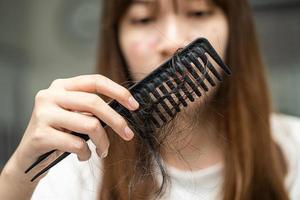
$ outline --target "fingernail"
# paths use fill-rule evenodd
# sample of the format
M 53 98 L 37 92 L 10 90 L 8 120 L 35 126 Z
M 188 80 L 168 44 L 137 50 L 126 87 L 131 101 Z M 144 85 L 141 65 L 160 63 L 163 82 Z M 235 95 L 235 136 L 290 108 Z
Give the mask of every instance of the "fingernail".
M 106 157 L 108 154 L 108 149 L 106 149 L 101 155 L 101 157 L 102 159 Z
M 132 139 L 134 135 L 133 131 L 127 126 L 126 126 L 124 130 L 125 135 L 128 140 Z
M 132 97 L 129 97 L 128 101 L 131 108 L 133 109 L 137 109 L 139 107 L 139 103 Z

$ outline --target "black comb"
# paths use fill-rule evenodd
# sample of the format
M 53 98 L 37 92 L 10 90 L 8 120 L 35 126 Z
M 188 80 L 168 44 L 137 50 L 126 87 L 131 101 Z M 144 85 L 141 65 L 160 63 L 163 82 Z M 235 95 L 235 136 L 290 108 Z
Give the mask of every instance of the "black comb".
M 139 109 L 135 111 L 130 111 L 124 107 L 115 100 L 113 100 L 108 104 L 126 119 L 129 125 L 133 127 L 137 123 L 151 123 L 156 128 L 160 128 L 174 118 L 176 113 L 180 112 L 181 108 L 187 106 L 189 102 L 193 102 L 197 96 L 199 97 L 209 90 L 207 83 L 214 87 L 216 84 L 214 80 L 211 76 L 212 74 L 218 81 L 222 81 L 222 76 L 216 69 L 209 60 L 208 54 L 212 58 L 227 75 L 232 74 L 230 70 L 223 62 L 206 38 L 198 38 L 189 44 L 184 48 L 179 50 L 170 58 L 153 71 L 143 79 L 129 88 L 129 90 L 140 105 Z M 69 155 L 69 152 L 65 152 L 34 176 L 31 180 L 33 181 Z M 24 173 L 27 173 L 57 150 L 52 150 L 40 156 Z M 86 141 L 89 140 L 88 135 L 73 132 L 71 133 L 82 138 Z M 103 127 L 108 126 L 100 120 Z M 138 132 L 139 130 L 134 129 Z

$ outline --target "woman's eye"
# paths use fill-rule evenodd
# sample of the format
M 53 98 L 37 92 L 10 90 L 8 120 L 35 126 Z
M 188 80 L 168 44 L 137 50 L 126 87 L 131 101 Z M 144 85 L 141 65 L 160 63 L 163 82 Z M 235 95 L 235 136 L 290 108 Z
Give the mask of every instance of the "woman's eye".
M 154 18 L 152 17 L 144 17 L 142 18 L 135 18 L 131 19 L 131 23 L 134 24 L 142 24 L 140 25 L 144 24 L 145 25 L 150 23 L 154 21 Z
M 188 16 L 193 17 L 205 17 L 211 15 L 212 12 L 210 11 L 190 11 L 192 12 L 188 12 Z

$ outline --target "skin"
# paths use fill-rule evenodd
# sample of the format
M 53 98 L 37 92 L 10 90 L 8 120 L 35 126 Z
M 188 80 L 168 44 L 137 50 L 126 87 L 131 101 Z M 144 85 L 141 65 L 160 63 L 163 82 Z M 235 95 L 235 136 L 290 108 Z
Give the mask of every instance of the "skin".
M 6 165 L 1 174 L 0 181 L 0 199 L 30 199 L 34 189 L 41 178 L 33 183 L 30 182 L 31 177 L 57 157 L 59 152 L 51 158 L 28 174 L 24 174 L 25 169 L 36 160 L 38 156 L 53 149 L 65 152 L 69 152 L 77 154 L 79 160 L 84 161 L 90 158 L 91 152 L 86 142 L 80 138 L 69 134 L 71 130 L 82 133 L 87 133 L 96 147 L 96 151 L 99 156 L 103 158 L 107 155 L 109 144 L 107 135 L 97 118 L 101 119 L 107 124 L 114 129 L 116 133 L 126 141 L 131 140 L 134 136 L 132 131 L 128 127 L 124 118 L 108 106 L 106 102 L 94 93 L 103 94 L 117 100 L 122 105 L 131 110 L 135 110 L 139 106 L 127 89 L 105 77 L 100 75 L 86 75 L 65 79 L 55 80 L 48 89 L 42 90 L 38 92 L 35 99 L 35 103 L 31 119 L 20 144 Z M 18 193 L 14 192 L 15 188 L 18 188 Z
M 103 158 L 108 154 L 109 142 L 106 133 L 97 118 L 102 120 L 115 130 L 118 135 L 126 141 L 131 140 L 134 136 L 132 132 L 127 126 L 126 121 L 103 101 L 97 94 L 103 94 L 112 98 L 131 110 L 136 110 L 138 106 L 127 89 L 101 75 L 85 75 L 66 79 L 61 79 L 53 81 L 49 88 L 39 91 L 36 96 L 32 116 L 20 144 L 2 171 L 0 178 L 0 199 L 30 199 L 33 192 L 38 182 L 42 177 L 34 183 L 30 182 L 31 177 L 61 153 L 66 151 L 77 154 L 79 160 L 84 161 L 90 159 L 91 151 L 83 140 L 70 134 L 70 131 L 82 132 L 87 133 L 96 147 L 97 154 Z M 138 3 L 134 3 L 120 22 L 120 45 L 134 79 L 139 80 L 170 56 L 178 49 L 199 36 L 206 37 L 213 45 L 220 55 L 224 58 L 226 46 L 228 30 L 226 18 L 221 10 L 206 1 L 198 0 L 160 0 L 156 1 L 148 0 Z M 174 141 L 173 145 L 168 145 L 162 155 L 167 163 L 179 169 L 201 169 L 212 165 L 222 160 L 222 154 L 214 137 L 208 136 L 216 134 L 212 123 L 204 123 L 199 127 L 189 131 L 188 137 L 181 137 L 180 143 Z M 60 150 L 43 164 L 28 174 L 24 174 L 25 169 L 42 154 L 53 149 Z M 179 116 L 181 120 L 176 123 L 178 127 L 184 127 L 195 113 L 194 108 L 201 107 L 202 103 L 197 102 L 190 109 Z M 194 148 L 202 145 L 201 156 Z M 186 158 L 184 162 L 174 151 L 179 153 Z M 17 187 L 19 192 L 14 192 Z M 209 100 L 209 92 L 206 96 Z M 187 112 L 191 114 L 186 116 Z
M 215 6 L 212 2 L 203 0 L 159 0 L 157 1 L 151 0 L 145 1 L 138 1 L 132 5 L 120 23 L 120 36 L 119 41 L 130 71 L 134 79 L 138 80 L 142 78 L 157 66 L 172 55 L 176 50 L 184 46 L 198 37 L 203 37 L 207 38 L 219 54 L 224 58 L 228 37 L 228 25 L 227 20 L 222 10 Z M 213 120 L 206 120 L 210 114 L 205 112 L 204 105 L 213 95 L 217 87 L 210 89 L 205 98 L 198 99 L 195 103 L 189 105 L 188 109 L 180 113 L 175 125 L 174 130 L 185 130 L 178 133 L 172 133 L 171 140 L 164 147 L 162 154 L 165 162 L 179 169 L 186 170 L 194 170 L 206 168 L 221 161 L 223 156 L 220 143 L 215 137 L 218 133 L 214 128 Z M 196 116 L 201 125 L 195 124 L 194 128 L 188 129 L 187 128 Z

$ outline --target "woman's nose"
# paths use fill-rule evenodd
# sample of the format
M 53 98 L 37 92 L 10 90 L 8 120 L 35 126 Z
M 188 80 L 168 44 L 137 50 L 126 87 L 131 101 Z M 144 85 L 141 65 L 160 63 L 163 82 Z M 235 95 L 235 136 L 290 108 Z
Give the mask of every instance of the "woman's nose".
M 160 37 L 159 50 L 163 57 L 168 57 L 175 53 L 178 49 L 184 46 L 185 40 L 185 34 L 187 30 L 184 30 L 184 28 L 181 24 L 179 20 L 174 16 L 168 18 L 161 27 L 161 32 L 162 30 Z

